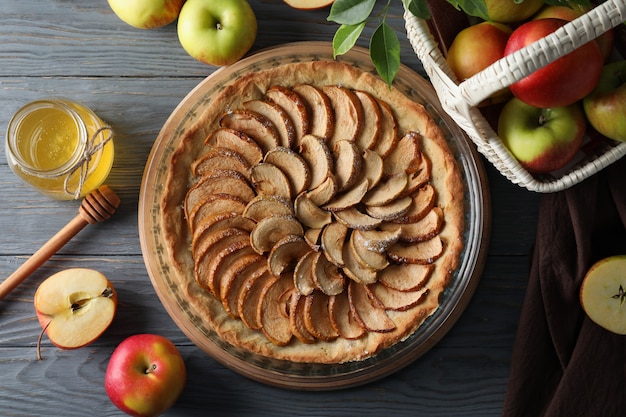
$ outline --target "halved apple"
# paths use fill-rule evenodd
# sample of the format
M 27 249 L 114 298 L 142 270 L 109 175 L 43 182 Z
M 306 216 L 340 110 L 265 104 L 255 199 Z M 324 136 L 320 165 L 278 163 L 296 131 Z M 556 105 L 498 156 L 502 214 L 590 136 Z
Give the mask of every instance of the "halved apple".
M 622 335 L 626 335 L 626 255 L 615 255 L 596 262 L 588 271 L 585 276 L 580 289 L 580 301 L 584 310 L 591 320 L 600 326 L 614 333 Z
M 53 344 L 62 349 L 73 349 L 85 346 L 95 341 L 111 324 L 115 315 L 117 304 L 117 294 L 111 282 L 101 273 L 93 269 L 81 268 L 71 268 L 59 272 L 49 277 L 40 284 L 34 296 L 34 305 L 37 317 L 39 322 Z
M 284 0 L 285 3 L 294 8 L 304 10 L 310 10 L 319 9 L 331 5 L 335 0 Z

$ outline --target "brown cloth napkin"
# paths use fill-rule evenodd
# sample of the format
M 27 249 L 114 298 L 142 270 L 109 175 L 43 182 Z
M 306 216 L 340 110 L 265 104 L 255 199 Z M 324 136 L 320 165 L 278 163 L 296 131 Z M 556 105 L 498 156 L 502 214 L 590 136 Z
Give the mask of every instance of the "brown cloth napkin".
M 578 417 L 626 417 L 626 337 L 614 334 L 593 323 L 586 315 L 579 302 L 579 288 L 586 272 L 594 262 L 607 256 L 626 253 L 626 157 L 599 173 L 567 190 L 541 196 L 538 227 L 527 292 L 522 309 L 513 352 L 508 389 L 503 410 L 504 417 Z

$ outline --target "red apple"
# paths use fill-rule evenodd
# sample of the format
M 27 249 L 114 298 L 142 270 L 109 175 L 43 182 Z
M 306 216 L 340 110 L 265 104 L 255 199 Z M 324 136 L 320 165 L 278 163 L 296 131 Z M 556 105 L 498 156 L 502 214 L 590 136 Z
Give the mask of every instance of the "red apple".
M 457 34 L 450 46 L 448 52 L 446 59 L 449 66 L 456 76 L 459 81 L 463 81 L 488 67 L 490 65 L 504 56 L 504 51 L 509 37 L 512 31 L 507 25 L 489 22 L 483 22 L 467 27 Z M 500 92 L 496 93 L 494 98 L 505 98 L 509 95 L 508 88 Z
M 138 334 L 129 337 L 120 343 L 111 356 L 105 375 L 105 389 L 111 401 L 121 410 L 129 415 L 142 417 L 147 416 L 156 416 L 162 413 L 173 405 L 183 390 L 186 380 L 186 370 L 184 362 L 178 350 L 170 340 L 162 336 L 153 334 Z
M 540 69 L 510 86 L 511 93 L 531 106 L 544 108 L 568 106 L 583 98 L 593 90 L 598 83 L 604 60 L 597 42 L 591 41 Z M 510 36 L 505 51 L 506 56 L 552 33 L 568 22 L 564 20 L 551 18 L 530 21 L 517 28 Z
M 583 104 L 586 116 L 591 125 L 600 133 L 609 138 L 612 139 L 626 142 L 626 60 L 621 60 L 607 64 L 603 69 L 599 82 L 595 89 L 587 96 L 583 100 Z
M 570 162 L 579 150 L 582 144 L 586 128 L 586 122 L 584 114 L 578 103 L 565 107 L 557 108 L 538 108 L 528 105 L 515 97 L 505 104 L 500 114 L 498 124 L 498 134 L 503 143 L 526 169 L 532 173 L 546 173 L 560 169 Z
M 538 12 L 533 18 L 534 20 L 548 18 L 556 18 L 571 21 L 583 15 L 591 9 L 584 5 L 576 4 L 572 4 L 568 6 L 547 5 Z M 611 55 L 613 49 L 615 36 L 613 30 L 611 29 L 596 39 L 599 45 L 605 60 Z
M 49 277 L 40 284 L 34 296 L 34 305 L 37 317 L 39 322 L 53 344 L 61 349 L 73 349 L 85 346 L 96 340 L 112 323 L 117 308 L 117 294 L 111 282 L 101 273 L 92 269 L 78 268 L 71 268 L 59 272 Z

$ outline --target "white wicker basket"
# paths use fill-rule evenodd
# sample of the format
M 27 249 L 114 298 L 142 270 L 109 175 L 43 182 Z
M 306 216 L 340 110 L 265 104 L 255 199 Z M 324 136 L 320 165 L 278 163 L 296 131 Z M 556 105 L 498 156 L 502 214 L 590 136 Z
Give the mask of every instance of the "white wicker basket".
M 404 15 L 408 38 L 432 83 L 445 110 L 466 133 L 476 145 L 479 152 L 507 178 L 514 183 L 536 192 L 553 192 L 566 189 L 592 175 L 626 155 L 626 143 L 606 140 L 591 153 L 579 157 L 575 162 L 557 174 L 542 176 L 533 175 L 523 168 L 505 147 L 476 105 L 495 92 L 512 84 L 551 62 L 626 21 L 626 0 L 608 0 L 579 18 L 565 25 L 550 35 L 500 60 L 476 75 L 458 84 L 426 21 L 417 18 L 406 10 Z M 446 0 L 434 0 L 441 3 Z

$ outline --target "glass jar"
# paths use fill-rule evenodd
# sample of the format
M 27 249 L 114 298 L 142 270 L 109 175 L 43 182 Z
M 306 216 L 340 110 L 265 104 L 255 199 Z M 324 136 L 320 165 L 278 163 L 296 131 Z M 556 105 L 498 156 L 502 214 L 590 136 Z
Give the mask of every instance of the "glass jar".
M 10 167 L 15 174 L 27 183 L 47 196 L 60 200 L 79 199 L 100 186 L 108 176 L 114 160 L 113 131 L 93 111 L 81 104 L 64 98 L 51 98 L 38 100 L 27 104 L 17 111 L 9 123 L 6 138 L 6 156 Z

